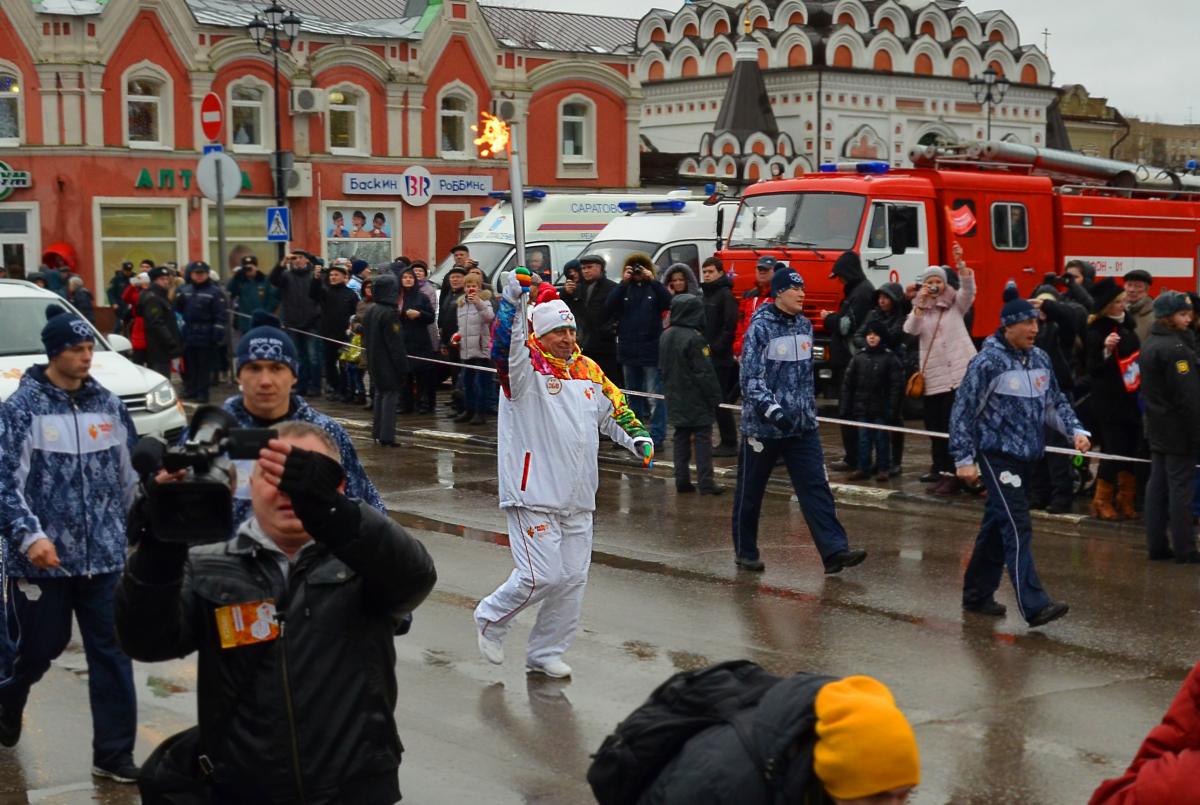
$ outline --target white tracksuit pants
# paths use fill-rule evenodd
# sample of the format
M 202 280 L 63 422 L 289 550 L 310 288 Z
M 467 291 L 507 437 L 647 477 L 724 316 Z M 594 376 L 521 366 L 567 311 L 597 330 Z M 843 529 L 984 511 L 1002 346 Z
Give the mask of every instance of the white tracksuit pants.
M 562 656 L 569 649 L 579 623 L 592 548 L 592 512 L 583 512 L 567 516 L 553 515 L 515 507 L 506 509 L 510 547 L 516 567 L 506 582 L 480 603 L 474 613 L 477 626 L 489 638 L 503 640 L 518 612 L 542 602 L 529 639 L 526 653 L 528 664 L 540 665 Z

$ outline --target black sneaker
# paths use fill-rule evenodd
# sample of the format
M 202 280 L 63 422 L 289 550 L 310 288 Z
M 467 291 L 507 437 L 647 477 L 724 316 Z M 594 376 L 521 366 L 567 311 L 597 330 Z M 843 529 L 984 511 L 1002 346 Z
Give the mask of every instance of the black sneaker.
M 117 761 L 110 766 L 93 765 L 92 770 L 93 777 L 108 779 L 118 783 L 127 784 L 137 783 L 140 772 L 140 768 L 130 760 Z
M 1028 619 L 1028 625 L 1033 628 L 1043 626 L 1064 616 L 1069 612 L 1069 605 L 1064 602 L 1054 603 L 1052 602 L 1037 613 Z
M 725 492 L 725 487 L 715 485 L 711 487 L 699 487 L 699 494 L 702 495 L 719 496 Z
M 18 713 L 14 718 L 10 716 L 6 708 L 0 706 L 0 745 L 7 747 L 14 747 L 19 741 L 22 729 L 22 716 Z
M 976 603 L 963 603 L 963 611 L 992 617 L 1005 617 L 1007 610 L 1006 606 L 998 602 L 994 598 L 990 598 L 984 601 Z
M 738 455 L 738 450 L 736 445 L 720 445 L 720 444 L 713 448 L 712 453 L 713 457 L 732 457 Z
M 833 555 L 825 563 L 825 575 L 831 575 L 840 573 L 843 569 L 856 566 L 864 561 L 867 555 L 866 550 L 846 550 Z
M 696 487 L 688 482 L 688 484 L 676 485 L 676 492 L 679 494 L 688 494 L 696 492 Z
M 742 569 L 754 572 L 763 572 L 765 569 L 765 563 L 759 559 L 747 559 L 740 557 L 736 557 L 735 562 L 738 567 Z

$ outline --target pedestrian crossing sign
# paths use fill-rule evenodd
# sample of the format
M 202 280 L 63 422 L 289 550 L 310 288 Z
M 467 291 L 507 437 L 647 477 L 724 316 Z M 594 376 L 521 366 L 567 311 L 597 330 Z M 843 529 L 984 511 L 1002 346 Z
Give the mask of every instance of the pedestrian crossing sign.
M 271 242 L 285 242 L 290 240 L 290 222 L 289 209 L 285 207 L 267 207 L 266 212 L 266 239 Z

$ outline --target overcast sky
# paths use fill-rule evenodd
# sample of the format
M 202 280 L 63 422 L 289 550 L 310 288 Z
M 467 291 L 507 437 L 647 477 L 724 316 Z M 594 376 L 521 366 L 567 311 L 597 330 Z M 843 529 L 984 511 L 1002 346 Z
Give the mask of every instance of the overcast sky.
M 1192 122 L 1200 122 L 1200 93 L 1194 89 L 1200 79 L 1200 49 L 1194 46 L 1197 5 L 1190 0 L 971 0 L 965 4 L 977 12 L 1001 7 L 1014 19 L 1020 31 L 1022 43 L 1043 46 L 1042 30 L 1050 29 L 1049 54 L 1057 85 L 1082 82 L 1093 95 L 1104 96 L 1124 114 L 1177 123 L 1189 123 L 1189 105 Z M 483 0 L 492 4 L 605 14 L 637 18 L 653 7 L 678 8 L 681 4 L 665 0 L 607 0 L 601 4 L 592 0 Z

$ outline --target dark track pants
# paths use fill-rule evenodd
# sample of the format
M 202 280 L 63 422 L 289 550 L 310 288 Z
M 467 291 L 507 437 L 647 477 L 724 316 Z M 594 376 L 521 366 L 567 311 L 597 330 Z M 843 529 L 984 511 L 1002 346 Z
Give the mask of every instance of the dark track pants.
M 990 600 L 998 588 L 1006 565 L 1013 584 L 1019 611 L 1027 621 L 1052 602 L 1041 585 L 1034 565 L 1031 549 L 1032 529 L 1028 503 L 1028 495 L 1032 464 L 997 453 L 989 453 L 979 456 L 981 476 L 987 490 L 983 521 L 964 577 L 963 604 L 968 607 Z
M 837 518 L 832 494 L 826 477 L 823 453 L 818 432 L 815 428 L 800 435 L 781 439 L 753 439 L 743 436 L 739 453 L 738 476 L 732 518 L 732 535 L 736 556 L 753 561 L 759 558 L 757 541 L 762 499 L 772 471 L 781 458 L 785 463 L 807 525 L 823 561 L 849 547 L 845 530 Z
M 120 572 L 93 576 L 28 580 L 11 579 L 9 590 L 19 633 L 14 675 L 0 687 L 0 705 L 11 714 L 23 712 L 30 690 L 67 646 L 72 633 L 71 616 L 75 615 L 84 646 L 88 670 L 88 685 L 93 727 L 93 764 L 112 769 L 119 761 L 132 759 L 137 723 L 137 710 L 131 660 L 122 652 L 116 636 L 114 616 L 114 595 Z
M 1196 551 L 1191 515 L 1195 458 L 1186 454 L 1181 455 L 1151 452 L 1151 471 L 1147 488 L 1144 514 L 1148 552 L 1153 556 L 1162 556 L 1170 546 L 1176 556 L 1183 556 Z

